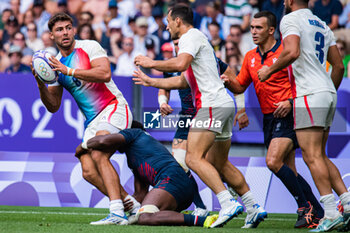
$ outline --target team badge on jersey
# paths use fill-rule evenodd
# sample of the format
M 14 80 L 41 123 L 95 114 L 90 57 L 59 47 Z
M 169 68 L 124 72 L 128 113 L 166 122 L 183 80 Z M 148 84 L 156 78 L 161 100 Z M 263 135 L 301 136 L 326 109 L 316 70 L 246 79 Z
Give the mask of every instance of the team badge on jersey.
M 251 67 L 254 67 L 255 65 L 255 58 L 252 58 L 251 61 Z

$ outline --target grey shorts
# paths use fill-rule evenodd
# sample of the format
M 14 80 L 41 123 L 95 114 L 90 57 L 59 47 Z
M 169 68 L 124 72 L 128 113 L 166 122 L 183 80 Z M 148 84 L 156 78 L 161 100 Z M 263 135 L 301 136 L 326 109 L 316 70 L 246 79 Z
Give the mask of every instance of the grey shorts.
M 298 97 L 294 99 L 294 128 L 299 129 L 315 127 L 322 127 L 326 130 L 331 126 L 334 116 L 336 110 L 337 98 L 337 94 L 329 92 L 320 92 L 304 96 Z
M 223 104 L 223 105 L 219 107 L 212 107 L 200 108 L 197 112 L 195 116 L 192 121 L 191 129 L 203 129 L 211 131 L 216 133 L 216 140 L 226 140 L 231 138 L 232 134 L 233 122 L 235 110 L 234 101 Z

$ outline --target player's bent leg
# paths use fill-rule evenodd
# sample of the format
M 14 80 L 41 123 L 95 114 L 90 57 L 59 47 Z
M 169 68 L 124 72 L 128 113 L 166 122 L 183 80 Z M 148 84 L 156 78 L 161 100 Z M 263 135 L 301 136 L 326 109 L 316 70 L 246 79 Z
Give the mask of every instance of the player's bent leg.
M 180 213 L 175 211 L 178 207 L 176 199 L 167 191 L 159 188 L 154 188 L 147 194 L 143 201 L 140 209 L 138 213 L 138 224 L 143 225 L 185 225 L 184 220 L 184 216 Z M 153 206 L 153 208 L 147 208 L 147 206 Z M 156 207 L 158 210 L 157 212 Z
M 301 148 L 302 152 L 303 158 L 309 169 L 311 173 L 316 186 L 320 193 L 320 195 L 326 195 L 332 193 L 329 173 L 327 165 L 322 154 L 322 142 L 324 133 L 323 128 L 319 127 L 311 127 L 313 128 L 297 129 L 296 132 L 297 138 Z
M 208 162 L 205 158 L 206 154 L 214 142 L 215 138 L 215 133 L 207 130 L 198 130 L 200 129 L 192 130 L 191 128 L 188 138 L 186 159 L 186 163 L 190 169 L 194 171 L 202 180 L 205 183 L 213 190 L 213 192 L 217 194 L 225 189 L 225 187 L 221 180 L 218 172 L 213 165 Z
M 214 142 L 215 138 L 215 133 L 205 130 L 200 131 L 198 130 L 193 131 L 191 128 L 188 138 L 186 161 L 187 165 L 201 178 L 203 182 L 207 184 L 213 191 L 217 196 L 222 209 L 220 210 L 219 217 L 212 225 L 211 227 L 217 227 L 221 226 L 231 219 L 236 216 L 243 211 L 243 207 L 237 202 L 227 190 L 224 185 L 222 181 L 218 172 L 213 165 L 208 162 L 205 158 L 207 152 Z M 227 153 L 225 156 L 227 157 Z
M 283 165 L 284 164 L 284 160 L 289 154 L 289 152 L 293 150 L 293 146 L 292 141 L 290 138 L 288 138 L 277 137 L 272 139 L 269 145 L 266 157 L 266 163 L 267 167 L 274 173 L 277 173 Z
M 94 186 L 105 195 L 108 196 L 107 191 L 105 187 L 102 179 L 99 173 L 93 160 L 92 159 L 90 154 L 85 154 L 81 156 L 80 156 L 79 160 L 80 160 L 82 168 L 82 175 L 84 179 Z
M 297 221 L 294 227 L 297 228 L 307 227 L 312 224 L 314 213 L 313 206 L 309 203 L 307 201 L 302 189 L 299 184 L 295 172 L 283 163 L 284 158 L 293 150 L 293 141 L 289 138 L 285 138 L 280 137 L 272 139 L 267 152 L 266 161 L 268 167 L 282 182 L 294 198 L 297 203 L 298 207 L 297 213 L 298 217 Z

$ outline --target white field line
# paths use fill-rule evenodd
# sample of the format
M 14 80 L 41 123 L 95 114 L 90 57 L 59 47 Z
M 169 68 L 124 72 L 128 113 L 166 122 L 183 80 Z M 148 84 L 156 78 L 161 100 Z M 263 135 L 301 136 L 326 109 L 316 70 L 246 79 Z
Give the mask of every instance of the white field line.
M 45 211 L 41 212 L 37 211 L 8 211 L 0 210 L 0 214 L 34 214 L 53 215 L 77 215 L 96 216 L 105 216 L 109 213 L 102 213 L 84 212 L 49 212 Z M 296 221 L 295 219 L 283 218 L 268 218 L 264 220 L 267 221 L 288 221 L 292 222 Z M 240 217 L 234 218 L 236 219 L 243 220 L 246 218 Z

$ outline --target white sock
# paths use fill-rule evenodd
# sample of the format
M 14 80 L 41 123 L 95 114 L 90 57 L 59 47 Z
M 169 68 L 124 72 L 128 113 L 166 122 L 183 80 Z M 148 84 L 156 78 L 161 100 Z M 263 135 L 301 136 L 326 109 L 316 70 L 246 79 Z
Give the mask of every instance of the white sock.
M 349 213 L 350 211 L 350 192 L 347 192 L 343 193 L 343 194 L 339 196 L 341 203 L 344 209 L 345 214 L 346 213 Z
M 228 190 L 225 190 L 221 192 L 216 195 L 218 199 L 221 206 L 221 208 L 225 208 L 230 206 L 231 205 L 231 201 L 229 200 L 233 199 L 232 195 L 230 194 Z
M 131 200 L 133 202 L 133 206 L 131 210 L 130 211 L 132 214 L 133 212 L 133 210 L 138 209 L 139 209 L 140 205 L 141 206 L 139 202 L 132 196 L 128 194 L 125 198 L 124 200 Z
M 253 206 L 253 205 L 257 203 L 256 202 L 253 195 L 251 191 L 249 189 L 249 191 L 245 193 L 245 194 L 241 196 L 241 199 L 246 208 L 246 210 L 248 213 L 252 211 L 254 209 Z
M 124 207 L 123 203 L 121 199 L 117 199 L 115 200 L 111 200 L 109 204 L 109 209 L 111 214 L 112 213 L 116 214 L 120 216 L 124 216 Z
M 320 202 L 324 204 L 324 210 L 325 214 L 324 217 L 330 219 L 334 219 L 338 214 L 338 210 L 337 212 L 335 198 L 333 194 L 329 194 L 320 197 Z

